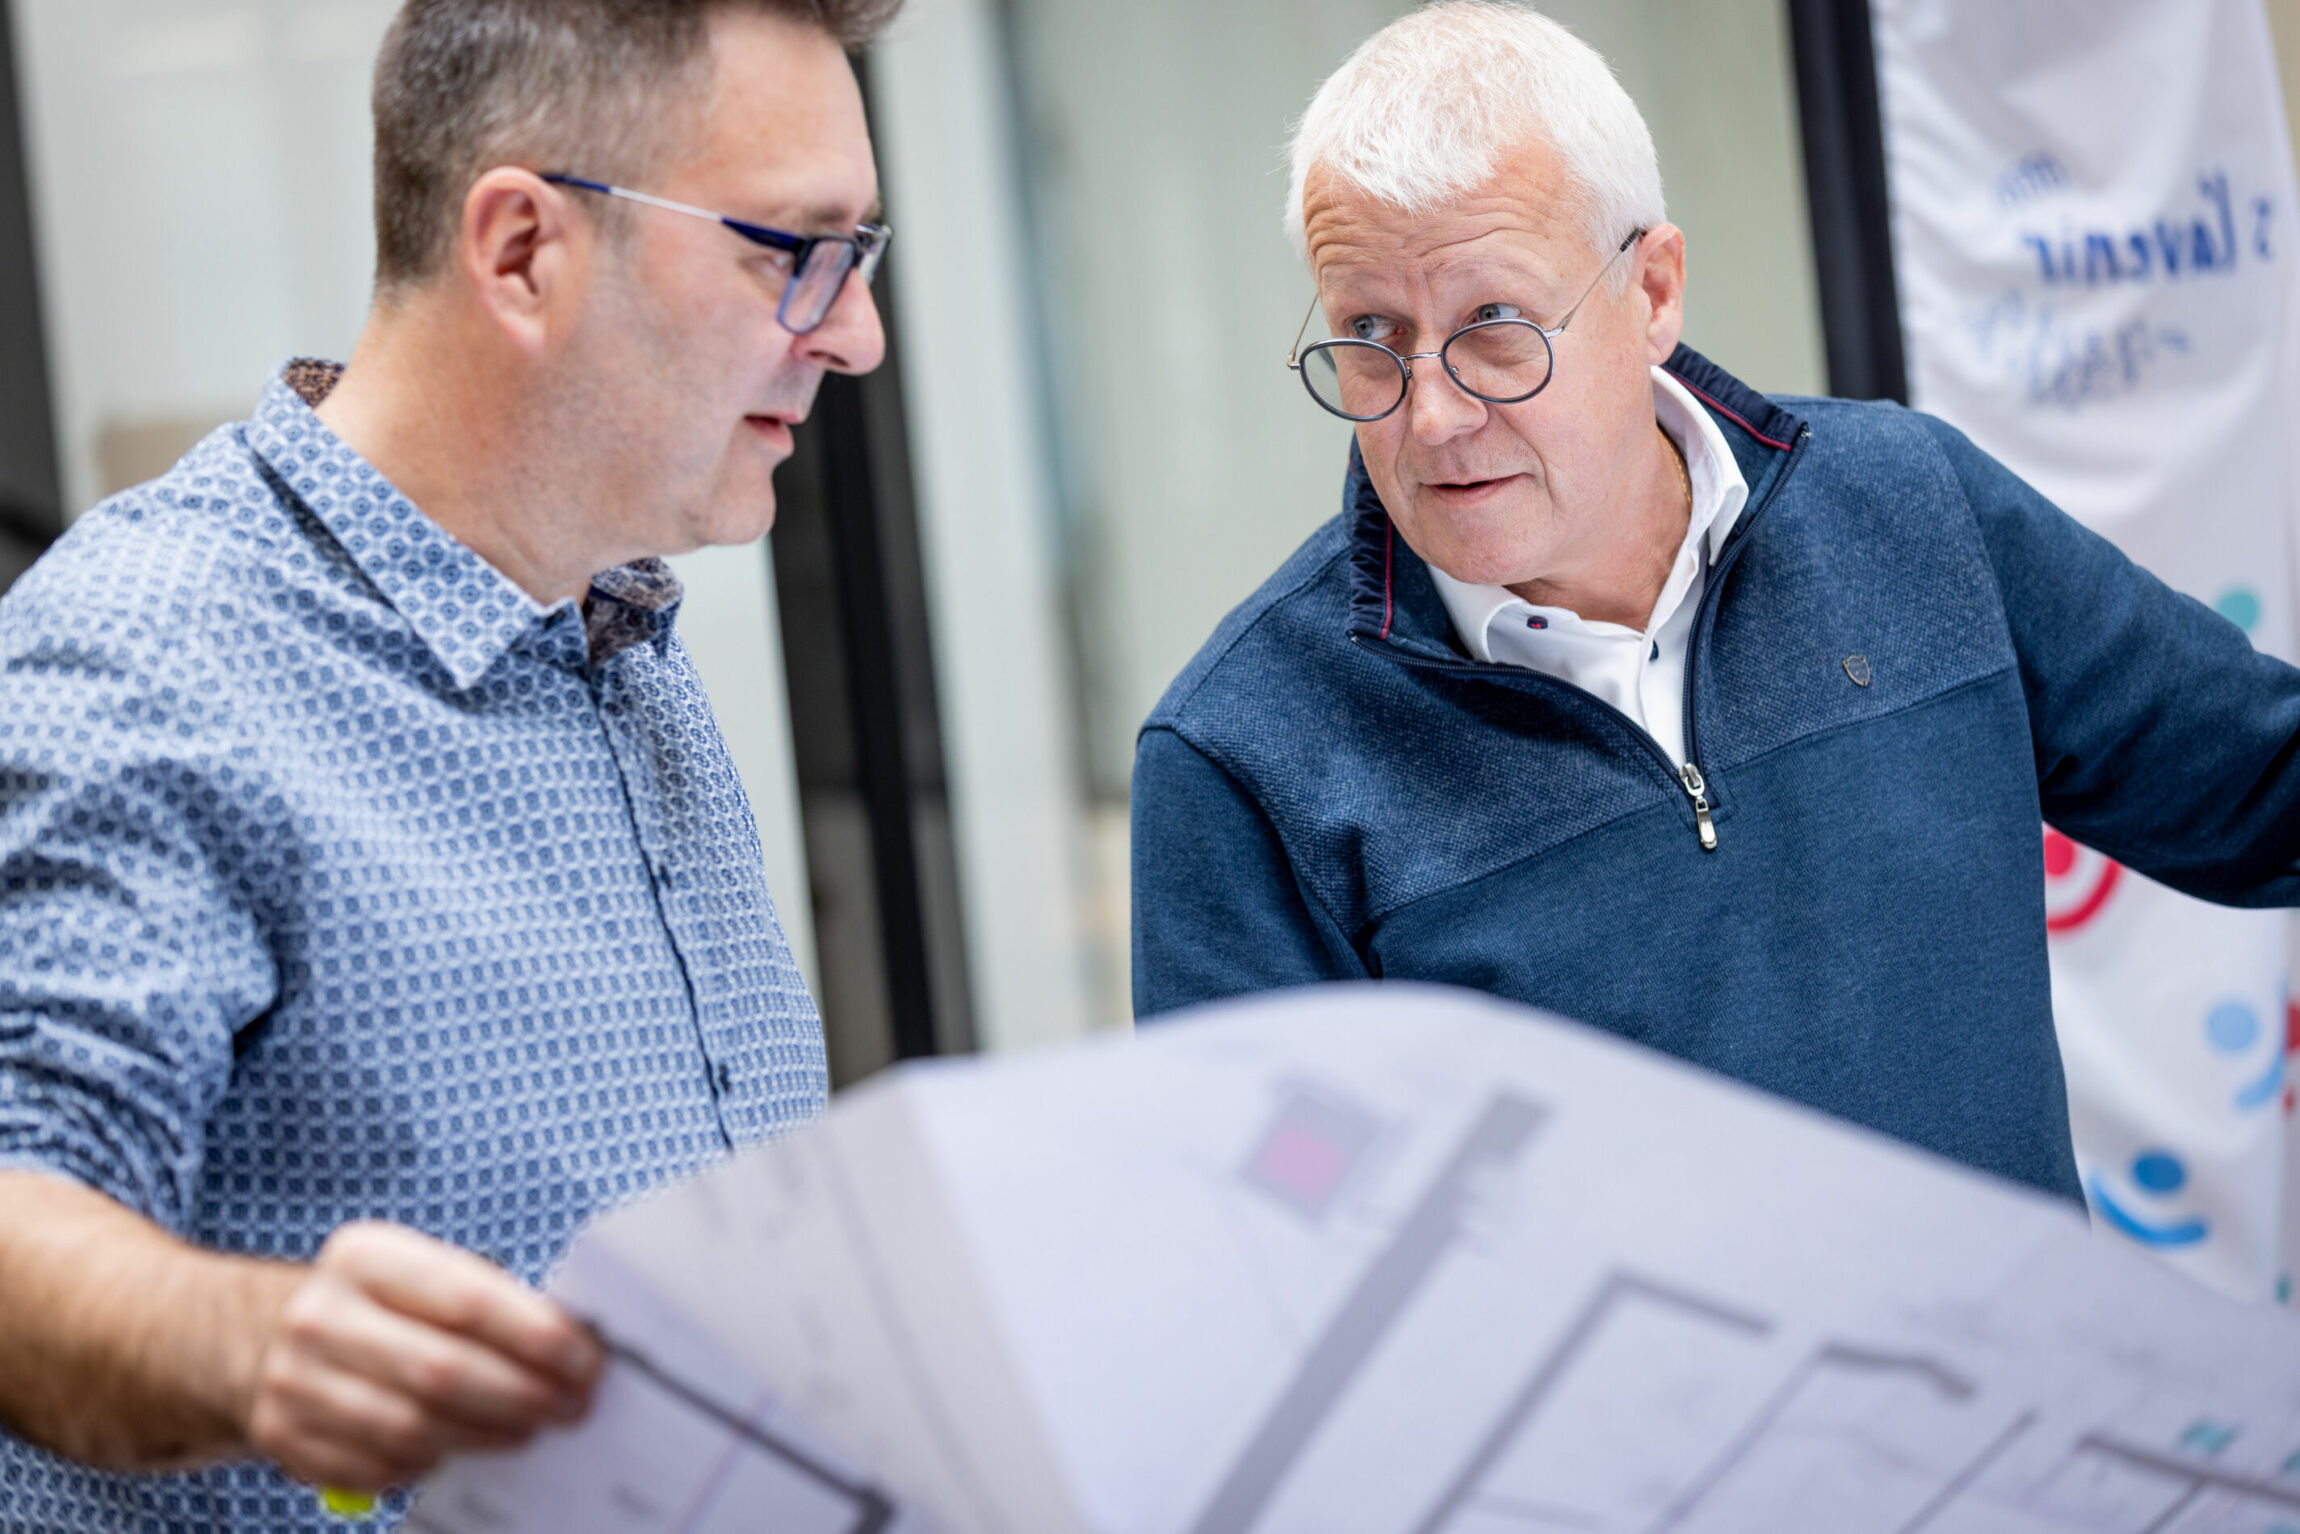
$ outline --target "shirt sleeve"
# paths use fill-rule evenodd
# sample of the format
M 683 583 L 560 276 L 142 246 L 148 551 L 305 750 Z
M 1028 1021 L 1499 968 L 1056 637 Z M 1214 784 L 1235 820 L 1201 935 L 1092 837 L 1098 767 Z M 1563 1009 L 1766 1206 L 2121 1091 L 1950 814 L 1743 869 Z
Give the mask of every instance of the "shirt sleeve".
M 191 614 L 167 599 L 165 572 L 117 564 L 90 540 L 60 546 L 0 602 L 0 1164 L 39 1169 L 79 1181 L 181 1233 L 193 1214 L 203 1153 L 203 1127 L 228 1084 L 236 1034 L 271 1005 L 276 975 L 254 911 L 264 849 L 252 826 L 267 816 L 260 774 L 234 732 Z
M 1132 788 L 1133 988 L 1137 1018 L 1243 993 L 1333 980 L 1369 978 L 1365 965 L 1300 881 L 1273 825 L 1243 786 L 1171 729 L 1146 728 L 1138 743 Z
M 2241 629 L 2194 599 L 2176 592 L 1946 425 L 1921 417 L 1939 441 L 1973 508 L 1997 580 L 2026 695 L 2042 810 L 2056 829 L 2166 885 L 2221 904 L 2264 907 L 2300 904 L 2300 670 L 2255 650 Z

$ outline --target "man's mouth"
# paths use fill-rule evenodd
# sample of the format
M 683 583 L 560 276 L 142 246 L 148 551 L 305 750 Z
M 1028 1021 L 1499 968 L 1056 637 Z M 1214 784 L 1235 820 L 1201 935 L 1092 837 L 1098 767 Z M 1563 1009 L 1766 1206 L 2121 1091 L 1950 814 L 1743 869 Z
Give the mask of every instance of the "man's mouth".
M 1422 488 L 1445 504 L 1457 506 L 1471 505 L 1497 494 L 1521 476 L 1507 475 L 1489 478 L 1462 476 L 1440 480 L 1424 480 Z
M 794 442 L 792 431 L 802 417 L 781 413 L 763 413 L 746 415 L 745 423 L 762 441 L 772 448 L 786 454 L 793 450 Z

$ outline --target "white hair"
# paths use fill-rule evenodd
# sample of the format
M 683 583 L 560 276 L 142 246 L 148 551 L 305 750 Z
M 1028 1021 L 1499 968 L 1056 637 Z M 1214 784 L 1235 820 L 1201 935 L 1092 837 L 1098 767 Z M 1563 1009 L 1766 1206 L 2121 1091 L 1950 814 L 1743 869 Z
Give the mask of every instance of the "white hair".
M 1318 166 L 1380 201 L 1413 215 L 1434 211 L 1488 182 L 1511 152 L 1542 142 L 1556 154 L 1580 208 L 1590 247 L 1609 256 L 1631 231 L 1663 223 L 1665 210 L 1656 153 L 1645 121 L 1600 54 L 1557 23 L 1523 6 L 1492 0 L 1438 0 L 1397 20 L 1368 39 L 1321 85 L 1292 136 L 1286 228 L 1297 252 L 1306 258 L 1303 199 L 1309 171 Z

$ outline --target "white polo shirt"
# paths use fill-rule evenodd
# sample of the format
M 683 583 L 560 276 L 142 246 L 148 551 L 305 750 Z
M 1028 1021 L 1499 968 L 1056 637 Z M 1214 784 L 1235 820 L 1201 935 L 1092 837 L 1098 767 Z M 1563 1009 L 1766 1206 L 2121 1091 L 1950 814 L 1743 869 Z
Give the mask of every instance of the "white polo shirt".
M 1431 567 L 1433 579 L 1465 648 L 1482 663 L 1523 666 L 1565 680 L 1610 704 L 1646 731 L 1676 764 L 1687 761 L 1684 720 L 1686 658 L 1707 573 L 1745 505 L 1749 488 L 1716 423 L 1677 380 L 1656 366 L 1651 370 L 1656 421 L 1684 455 L 1693 502 L 1688 528 L 1655 607 L 1642 630 L 1612 623 L 1586 621 L 1568 609 L 1532 605 L 1497 585 L 1470 585 Z

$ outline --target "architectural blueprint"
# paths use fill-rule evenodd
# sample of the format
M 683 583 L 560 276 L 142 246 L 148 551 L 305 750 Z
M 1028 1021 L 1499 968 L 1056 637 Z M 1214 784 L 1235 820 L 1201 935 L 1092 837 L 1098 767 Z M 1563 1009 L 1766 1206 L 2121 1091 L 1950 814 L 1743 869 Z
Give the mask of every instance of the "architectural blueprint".
M 463 1461 L 425 1491 L 412 1527 L 440 1534 L 550 1529 L 1101 1534 L 1780 1534 L 2300 1534 L 2300 1322 L 2225 1302 L 2090 1235 L 2081 1212 L 1577 1026 L 1462 992 L 1371 985 L 1299 991 L 1044 1055 L 906 1067 L 845 1097 L 820 1124 L 602 1220 L 581 1239 L 556 1289 L 618 1348 L 592 1420 L 519 1454 Z

